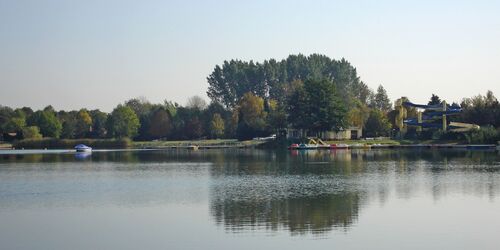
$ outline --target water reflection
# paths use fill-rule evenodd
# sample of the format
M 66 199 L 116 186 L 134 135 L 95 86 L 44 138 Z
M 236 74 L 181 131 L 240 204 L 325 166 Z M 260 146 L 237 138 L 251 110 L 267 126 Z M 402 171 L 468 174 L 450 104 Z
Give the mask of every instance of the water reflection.
M 316 233 L 322 233 L 331 229 L 336 228 L 347 230 L 358 217 L 358 213 L 360 197 L 357 193 L 349 193 L 331 194 L 316 196 L 293 197 L 282 199 L 271 199 L 263 200 L 259 199 L 239 200 L 235 200 L 220 198 L 218 193 L 214 193 L 211 208 L 212 213 L 217 223 L 224 225 L 226 229 L 235 232 L 243 230 L 252 230 L 264 228 L 276 231 L 284 228 L 293 234 Z
M 120 151 L 96 152 L 86 155 L 79 155 L 72 152 L 65 152 L 46 154 L 19 154 L 4 152 L 0 153 L 0 199 L 5 207 L 41 207 L 73 206 L 103 206 L 109 204 L 134 207 L 146 204 L 169 204 L 188 203 L 203 206 L 218 226 L 231 233 L 259 230 L 287 231 L 293 234 L 321 234 L 336 230 L 347 232 L 357 225 L 364 208 L 376 205 L 382 206 L 392 200 L 408 200 L 416 198 L 429 197 L 435 201 L 454 195 L 484 197 L 495 203 L 500 189 L 500 155 L 494 151 L 475 151 L 444 149 L 396 150 L 360 150 L 316 151 L 213 150 L 186 151 L 182 150 Z
M 75 155 L 75 159 L 80 160 L 84 160 L 90 157 L 92 153 L 90 152 L 76 152 Z
M 92 151 L 92 160 L 98 162 L 126 162 L 130 163 L 143 162 L 211 162 L 218 166 L 230 163 L 237 165 L 268 163 L 286 163 L 307 162 L 311 164 L 324 164 L 336 162 L 349 162 L 350 167 L 361 165 L 366 161 L 397 161 L 403 165 L 408 161 L 418 160 L 432 162 L 463 161 L 468 164 L 488 164 L 493 165 L 498 164 L 500 157 L 500 151 L 476 151 L 453 149 L 422 149 L 406 150 L 402 149 L 382 150 L 365 150 L 361 149 L 343 150 L 277 151 L 227 149 L 229 150 L 201 150 L 197 151 L 179 150 L 135 150 L 113 151 Z M 30 152 L 23 150 L 0 150 L 0 163 L 10 163 L 70 162 L 74 161 L 75 152 L 43 150 Z M 227 165 L 223 167 L 232 167 Z
M 362 208 L 374 204 L 384 205 L 389 199 L 410 199 L 416 197 L 431 197 L 436 201 L 451 194 L 472 195 L 477 197 L 486 196 L 493 202 L 500 189 L 499 166 L 499 155 L 493 151 L 425 150 L 416 151 L 406 150 L 366 150 L 277 152 L 253 156 L 251 160 L 238 158 L 219 160 L 212 169 L 212 180 L 210 194 L 210 205 L 211 213 L 217 224 L 222 226 L 229 232 L 240 232 L 265 229 L 275 231 L 286 230 L 292 234 L 326 233 L 332 230 L 349 231 L 351 227 L 355 226 Z

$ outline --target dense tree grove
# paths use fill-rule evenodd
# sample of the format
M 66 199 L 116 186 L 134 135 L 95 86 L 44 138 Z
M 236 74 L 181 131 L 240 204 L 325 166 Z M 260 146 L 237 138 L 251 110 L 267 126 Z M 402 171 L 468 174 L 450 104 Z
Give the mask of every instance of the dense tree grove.
M 363 127 L 368 118 L 371 109 L 378 109 L 385 114 L 391 110 L 391 103 L 384 88 L 380 85 L 375 94 L 367 85 L 361 81 L 355 68 L 345 59 L 335 60 L 323 55 L 315 54 L 308 56 L 298 54 L 279 61 L 272 59 L 260 63 L 251 61 L 247 62 L 239 60 L 226 61 L 221 65 L 217 65 L 207 79 L 209 86 L 207 94 L 213 102 L 220 103 L 228 110 L 238 110 L 237 114 L 233 114 L 233 119 L 238 119 L 237 133 L 238 138 L 247 138 L 282 128 L 293 128 L 300 129 L 318 134 L 324 131 L 344 129 L 349 126 Z M 247 100 L 250 94 L 260 101 L 263 105 L 255 105 L 253 110 L 263 110 L 261 117 L 251 122 L 260 124 L 249 124 L 245 115 L 247 109 L 242 106 L 242 100 Z
M 389 134 L 391 129 L 391 124 L 388 119 L 386 115 L 381 111 L 376 109 L 370 111 L 370 114 L 365 124 L 364 125 L 364 130 L 365 136 L 370 137 L 372 137 L 385 136 Z
M 338 130 L 346 126 L 346 108 L 337 92 L 335 85 L 328 80 L 325 79 L 321 80 L 307 80 L 303 86 L 297 86 L 289 102 L 290 112 L 290 122 L 298 128 L 312 130 L 310 131 L 318 132 L 334 130 Z
M 142 97 L 130 99 L 119 105 L 110 113 L 94 110 L 83 109 L 70 111 L 57 111 L 51 106 L 35 111 L 27 107 L 14 109 L 0 105 L 0 140 L 12 140 L 28 138 L 35 139 L 45 137 L 69 139 L 92 138 L 120 138 L 127 137 L 136 140 L 178 140 L 216 138 L 232 138 L 245 139 L 277 133 L 285 128 L 301 129 L 318 135 L 325 131 L 337 131 L 352 126 L 363 128 L 367 137 L 395 135 L 400 129 L 401 123 L 404 119 L 417 116 L 417 110 L 413 108 L 403 107 L 402 103 L 410 100 L 404 96 L 394 102 L 394 109 L 385 89 L 380 84 L 375 92 L 360 80 L 355 68 L 345 59 L 335 60 L 323 55 L 315 54 L 308 56 L 298 54 L 279 61 L 272 59 L 261 62 L 232 60 L 216 66 L 207 79 L 209 87 L 207 93 L 212 102 L 208 103 L 202 98 L 197 96 L 190 97 L 185 107 L 169 101 L 155 104 Z M 492 92 L 488 91 L 485 96 L 480 95 L 470 98 L 466 98 L 459 104 L 452 105 L 463 108 L 463 112 L 449 120 L 489 126 L 494 130 L 500 126 L 500 104 Z M 444 101 L 433 93 L 428 104 L 440 104 Z
M 301 81 L 303 82 L 309 79 L 326 79 L 334 84 L 343 101 L 349 108 L 352 104 L 352 100 L 357 99 L 367 105 L 370 98 L 373 94 L 366 84 L 362 82 L 358 76 L 355 68 L 346 59 L 335 60 L 323 55 L 315 54 L 308 56 L 300 55 L 291 55 L 287 58 L 280 61 L 273 59 L 267 60 L 262 63 L 248 62 L 237 60 L 224 61 L 221 66 L 217 65 L 207 79 L 209 86 L 207 93 L 211 100 L 223 104 L 227 108 L 232 108 L 236 106 L 243 95 L 249 92 L 266 100 L 275 100 L 282 105 L 287 102 L 287 98 L 294 87 L 294 81 Z
M 485 96 L 479 95 L 475 96 L 471 98 L 467 98 L 463 99 L 460 105 L 462 107 L 463 111 L 461 115 L 461 119 L 466 122 L 477 124 L 481 126 L 492 126 L 496 128 L 500 128 L 500 103 L 494 95 L 492 91 L 488 91 Z

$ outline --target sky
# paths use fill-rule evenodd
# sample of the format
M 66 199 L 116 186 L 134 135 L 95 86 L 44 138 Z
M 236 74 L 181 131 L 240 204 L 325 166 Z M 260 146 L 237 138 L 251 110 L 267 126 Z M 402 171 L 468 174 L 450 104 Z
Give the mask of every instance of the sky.
M 291 54 L 323 54 L 335 59 L 345 58 L 353 64 L 362 80 L 374 90 L 382 83 L 392 101 L 405 95 L 415 102 L 427 102 L 433 93 L 450 102 L 492 91 L 496 96 L 500 96 L 500 1 L 280 1 L 276 0 L 232 1 L 126 1 L 91 1 L 0 0 L 0 105 L 15 107 L 30 106 L 37 110 L 51 104 L 55 109 L 70 110 L 84 108 L 110 111 L 118 104 L 135 97 L 143 97 L 155 103 L 171 100 L 184 105 L 190 96 L 199 95 L 205 98 L 208 85 L 206 78 L 217 64 L 232 59 L 261 61 L 272 58 L 280 60 Z

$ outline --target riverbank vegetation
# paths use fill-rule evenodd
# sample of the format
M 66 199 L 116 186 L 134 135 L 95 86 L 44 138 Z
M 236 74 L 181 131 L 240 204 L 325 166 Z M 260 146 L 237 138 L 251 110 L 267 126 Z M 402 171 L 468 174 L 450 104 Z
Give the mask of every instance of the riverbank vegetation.
M 202 147 L 215 147 L 219 148 L 230 147 L 249 147 L 256 146 L 262 143 L 264 141 L 252 140 L 240 141 L 236 139 L 207 139 L 203 140 L 185 140 L 163 141 L 138 141 L 132 142 L 132 148 L 144 149 L 145 148 L 157 149 L 162 148 L 181 147 L 185 147 L 195 145 Z
M 167 100 L 162 103 L 151 103 L 144 98 L 133 98 L 118 105 L 109 113 L 98 110 L 83 109 L 70 111 L 56 110 L 51 106 L 36 111 L 26 107 L 14 109 L 0 105 L 0 140 L 11 141 L 26 139 L 34 141 L 46 138 L 43 143 L 55 143 L 53 139 L 75 140 L 90 139 L 94 140 L 130 138 L 136 141 L 168 141 L 236 138 L 242 140 L 278 134 L 286 128 L 298 129 L 313 134 L 320 134 L 325 131 L 338 131 L 352 126 L 363 128 L 364 137 L 385 137 L 396 136 L 399 130 L 398 119 L 402 119 L 397 104 L 393 106 L 381 84 L 376 90 L 370 89 L 358 76 L 356 68 L 345 59 L 335 60 L 323 55 L 314 54 L 309 56 L 299 55 L 292 55 L 280 61 L 272 59 L 261 62 L 234 60 L 226 61 L 216 66 L 207 78 L 209 105 L 199 96 L 191 97 L 185 106 Z M 471 143 L 490 143 L 498 140 L 500 121 L 500 104 L 492 92 L 488 91 L 485 96 L 480 95 L 452 104 L 462 108 L 463 112 L 458 115 L 450 117 L 450 120 L 480 125 L 481 129 L 458 135 L 436 131 L 417 132 L 415 128 L 409 128 L 403 139 L 416 140 L 447 139 L 454 138 Z M 406 117 L 416 117 L 415 108 L 408 108 L 404 110 Z M 429 104 L 439 104 L 443 101 L 436 95 L 432 95 Z M 410 101 L 405 96 L 399 100 Z
M 13 142 L 12 147 L 18 149 L 73 149 L 75 145 L 84 144 L 96 149 L 111 149 L 128 148 L 132 147 L 132 141 L 126 138 L 116 139 L 66 139 L 46 138 L 41 139 L 31 139 L 17 140 Z

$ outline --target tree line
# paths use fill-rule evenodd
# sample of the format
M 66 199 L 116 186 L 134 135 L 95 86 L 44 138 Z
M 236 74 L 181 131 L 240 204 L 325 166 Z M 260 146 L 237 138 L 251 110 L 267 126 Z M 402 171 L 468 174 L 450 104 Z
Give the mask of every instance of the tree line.
M 402 119 L 396 101 L 393 107 L 385 89 L 380 84 L 375 91 L 369 88 L 359 77 L 355 68 L 346 59 L 336 60 L 323 55 L 315 54 L 308 56 L 298 54 L 279 61 L 272 59 L 260 63 L 251 61 L 232 60 L 216 66 L 207 78 L 209 105 L 199 96 L 190 97 L 185 106 L 170 101 L 154 104 L 143 98 L 134 98 L 116 106 L 111 113 L 94 110 L 55 111 L 51 106 L 35 111 L 28 107 L 14 109 L 0 105 L 0 135 L 5 139 L 16 139 L 49 137 L 70 139 L 89 138 L 131 138 L 135 140 L 181 140 L 211 138 L 230 138 L 247 139 L 260 136 L 267 136 L 287 128 L 293 128 L 316 133 L 332 130 L 337 131 L 351 126 L 362 127 L 366 137 L 388 136 L 398 129 L 398 119 Z M 500 107 L 498 101 L 490 90 L 486 95 L 466 98 L 459 104 L 453 104 L 464 109 L 461 114 L 452 118 L 460 121 L 498 128 L 500 123 Z M 416 117 L 416 110 L 407 107 L 405 117 Z M 440 97 L 433 95 L 428 104 L 441 104 Z M 410 101 L 405 96 L 401 101 Z
M 226 109 L 239 111 L 236 115 L 240 115 L 237 137 L 241 139 L 248 138 L 266 132 L 279 130 L 285 128 L 293 128 L 318 134 L 324 131 L 337 131 L 351 126 L 364 127 L 367 123 L 366 131 L 371 135 L 388 135 L 391 128 L 386 114 L 390 111 L 392 106 L 385 89 L 380 85 L 376 91 L 371 90 L 359 77 L 356 69 L 345 59 L 336 60 L 320 54 L 313 54 L 308 56 L 300 55 L 291 55 L 280 61 L 272 59 L 259 62 L 235 60 L 225 61 L 221 65 L 217 65 L 207 79 L 209 85 L 207 93 L 212 102 L 221 103 Z M 246 119 L 244 111 L 248 108 L 241 104 L 251 96 L 259 100 L 260 104 L 255 104 L 252 109 L 262 111 L 251 115 L 251 119 Z

